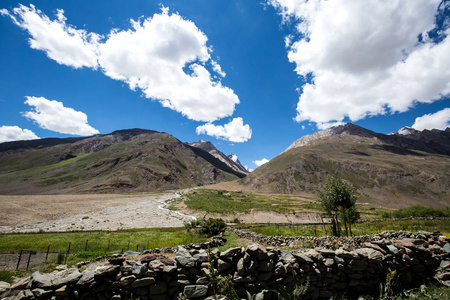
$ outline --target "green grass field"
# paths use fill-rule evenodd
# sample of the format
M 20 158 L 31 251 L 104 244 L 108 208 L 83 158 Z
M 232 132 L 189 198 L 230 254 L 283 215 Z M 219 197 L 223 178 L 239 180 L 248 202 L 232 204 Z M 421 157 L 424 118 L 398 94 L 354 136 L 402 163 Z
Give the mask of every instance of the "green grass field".
M 413 232 L 424 231 L 432 232 L 437 230 L 441 232 L 443 235 L 450 236 L 450 220 L 408 220 L 394 221 L 390 219 L 380 220 L 372 222 L 368 222 L 352 225 L 352 231 L 355 236 L 394 230 L 398 231 L 401 230 Z M 325 236 L 330 234 L 330 230 L 324 226 L 302 225 L 270 225 L 262 227 L 251 227 L 247 230 L 265 235 L 290 236 Z
M 141 251 L 145 249 L 150 249 L 176 246 L 191 243 L 196 243 L 205 242 L 208 238 L 193 234 L 186 233 L 184 229 L 179 228 L 171 229 L 163 228 L 165 229 L 154 229 L 114 232 L 52 233 L 16 234 L 4 234 L 0 235 L 0 253 L 18 253 L 21 249 L 32 250 L 45 253 L 50 245 L 50 252 L 66 252 L 70 242 L 71 252 L 89 251 L 100 252 L 127 251 L 125 250 Z

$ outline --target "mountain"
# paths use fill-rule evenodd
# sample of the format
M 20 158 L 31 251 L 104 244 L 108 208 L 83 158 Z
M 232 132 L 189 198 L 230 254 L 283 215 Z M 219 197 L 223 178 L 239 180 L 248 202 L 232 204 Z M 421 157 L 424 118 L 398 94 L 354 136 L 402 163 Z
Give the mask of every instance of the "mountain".
M 396 133 L 387 135 L 374 132 L 350 123 L 345 125 L 338 126 L 303 137 L 296 141 L 282 153 L 247 176 L 242 182 L 256 190 L 279 193 L 304 193 L 315 195 L 316 191 L 323 185 L 327 178 L 334 175 L 342 178 L 350 182 L 357 188 L 360 195 L 360 202 L 366 202 L 384 205 L 390 207 L 402 207 L 417 204 L 440 206 L 448 206 L 450 202 L 450 146 L 450 128 L 444 131 L 436 130 L 430 130 L 418 131 L 407 129 L 400 130 Z
M 8 142 L 0 144 L 0 194 L 34 194 L 57 193 L 94 193 L 166 190 L 197 186 L 242 178 L 245 174 L 238 172 L 226 164 L 202 149 L 185 144 L 169 134 L 160 132 L 142 129 L 118 130 L 110 134 L 87 137 L 59 139 L 55 138 L 24 141 Z
M 224 163 L 235 171 L 236 172 L 245 175 L 249 173 L 247 169 L 241 164 L 237 156 L 232 154 L 228 156 L 225 155 L 225 154 L 218 150 L 216 148 L 211 142 L 207 141 L 200 140 L 198 141 L 193 143 L 189 143 L 188 145 L 201 149 L 207 152 Z

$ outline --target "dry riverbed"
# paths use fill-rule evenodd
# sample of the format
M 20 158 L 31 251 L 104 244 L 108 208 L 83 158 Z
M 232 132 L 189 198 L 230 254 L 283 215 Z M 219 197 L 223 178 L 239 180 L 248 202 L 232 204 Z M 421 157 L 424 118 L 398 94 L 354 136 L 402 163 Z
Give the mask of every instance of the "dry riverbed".
M 27 232 L 49 231 L 58 232 L 77 230 L 112 230 L 136 228 L 175 227 L 183 227 L 183 222 L 190 220 L 192 217 L 165 208 L 168 202 L 179 197 L 181 192 L 169 192 L 167 193 L 112 194 L 66 195 L 38 195 L 0 196 L 0 233 Z

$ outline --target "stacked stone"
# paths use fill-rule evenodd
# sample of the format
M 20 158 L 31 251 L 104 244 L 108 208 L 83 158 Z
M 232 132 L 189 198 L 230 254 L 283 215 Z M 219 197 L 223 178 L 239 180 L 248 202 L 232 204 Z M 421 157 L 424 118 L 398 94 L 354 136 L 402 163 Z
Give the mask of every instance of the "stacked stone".
M 438 233 L 421 233 L 414 234 L 401 233 L 402 238 L 387 238 L 400 235 L 392 233 L 384 234 L 371 241 L 365 241 L 360 249 L 347 244 L 335 250 L 323 248 L 290 251 L 254 244 L 245 247 L 237 247 L 221 252 L 217 249 L 211 250 L 211 256 L 204 250 L 188 250 L 180 246 L 174 258 L 153 254 L 143 256 L 139 261 L 129 260 L 121 256 L 114 258 L 92 270 L 89 268 L 81 272 L 76 268 L 48 274 L 37 272 L 10 287 L 11 291 L 3 296 L 12 299 L 141 299 L 176 299 L 183 295 L 190 299 L 212 299 L 216 291 L 211 280 L 217 276 L 227 277 L 233 284 L 240 297 L 247 298 L 247 293 L 257 296 L 257 299 L 269 299 L 277 294 L 264 291 L 276 290 L 282 293 L 292 293 L 295 288 L 302 285 L 308 287 L 303 299 L 328 299 L 333 296 L 345 293 L 349 296 L 356 295 L 378 294 L 380 284 L 385 282 L 389 270 L 397 272 L 399 283 L 408 288 L 414 287 L 435 276 L 437 270 L 441 271 L 437 278 L 443 280 L 450 279 L 450 273 L 445 273 L 449 265 L 450 240 Z

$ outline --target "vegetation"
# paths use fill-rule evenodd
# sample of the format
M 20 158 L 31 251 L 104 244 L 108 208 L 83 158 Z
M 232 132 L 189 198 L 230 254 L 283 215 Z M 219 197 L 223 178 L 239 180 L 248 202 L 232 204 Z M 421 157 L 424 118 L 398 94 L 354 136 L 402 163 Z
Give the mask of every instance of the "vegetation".
M 450 234 L 450 220 L 404 220 L 392 222 L 391 220 L 375 220 L 377 221 L 353 224 L 352 231 L 354 235 L 360 235 L 371 234 L 394 230 L 398 231 L 401 230 L 413 232 L 424 231 L 428 231 L 432 232 L 438 230 L 444 235 L 449 236 Z M 326 227 L 319 225 L 268 225 L 262 227 L 258 226 L 250 227 L 247 230 L 269 236 L 271 235 L 282 236 L 315 236 L 319 237 L 328 235 L 329 231 Z
M 419 205 L 415 205 L 407 208 L 399 209 L 395 211 L 391 212 L 383 212 L 381 216 L 384 218 L 390 218 L 388 217 L 398 218 L 421 217 L 450 217 L 450 207 L 441 208 L 429 207 Z
M 185 227 L 188 232 L 194 230 L 192 229 L 198 230 L 199 233 L 206 236 L 211 237 L 219 234 L 225 230 L 226 225 L 222 218 L 217 219 L 211 218 L 207 219 L 207 220 L 203 218 L 204 219 L 197 219 L 189 221 L 184 223 Z
M 3 270 L 1 271 L 0 272 L 0 281 L 9 282 L 7 283 L 12 283 L 15 277 L 22 277 L 22 273 L 17 271 L 11 271 Z
M 90 251 L 106 252 L 136 250 L 140 251 L 147 249 L 170 247 L 191 243 L 198 243 L 207 241 L 207 237 L 186 233 L 182 228 L 169 228 L 157 229 L 132 230 L 112 232 L 86 232 L 64 233 L 41 233 L 19 234 L 0 234 L 0 253 L 19 253 L 21 249 L 34 250 L 40 252 L 46 252 L 49 245 L 50 247 L 50 252 L 56 253 L 61 252 L 66 253 L 70 242 L 70 253 Z
M 185 203 L 188 208 L 204 211 L 208 213 L 216 213 L 224 215 L 231 215 L 242 212 L 243 213 L 248 213 L 252 209 L 258 209 L 283 213 L 288 213 L 305 209 L 301 206 L 310 202 L 307 199 L 296 196 L 285 196 L 273 195 L 238 192 L 226 192 L 219 190 L 213 190 L 199 189 L 187 194 L 186 196 Z
M 321 205 L 324 211 L 331 215 L 332 223 L 332 233 L 336 236 L 341 236 L 342 230 L 339 223 L 339 218 L 344 227 L 346 237 L 352 234 L 351 224 L 354 224 L 359 219 L 360 215 L 356 208 L 356 203 L 357 197 L 355 188 L 350 185 L 341 179 L 335 178 L 330 178 L 322 191 L 319 191 L 318 197 L 318 201 Z

